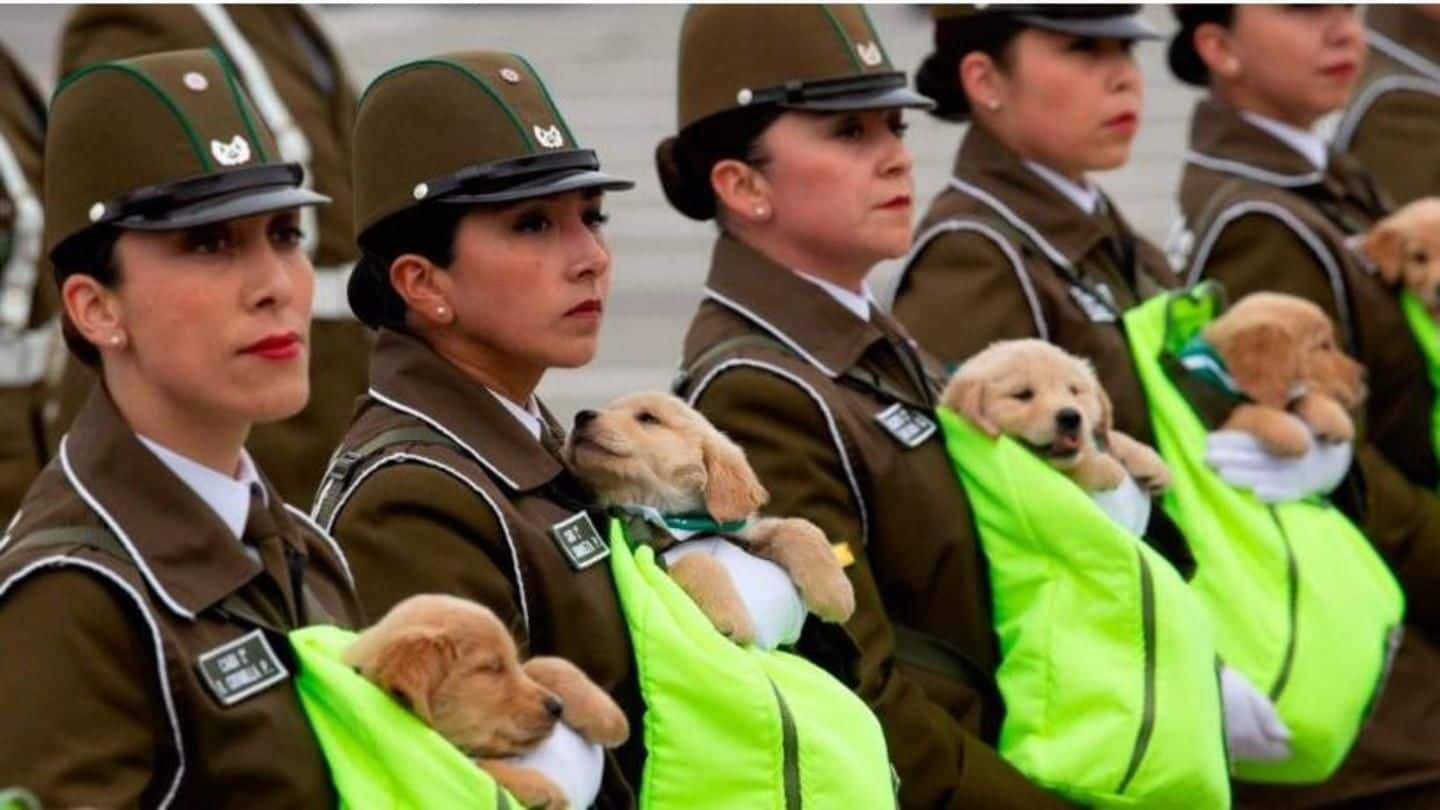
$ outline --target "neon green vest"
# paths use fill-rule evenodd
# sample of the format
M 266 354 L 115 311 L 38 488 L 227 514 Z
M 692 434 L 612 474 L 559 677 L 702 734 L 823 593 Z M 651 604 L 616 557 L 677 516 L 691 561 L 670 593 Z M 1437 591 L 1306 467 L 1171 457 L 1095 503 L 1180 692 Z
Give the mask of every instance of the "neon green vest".
M 658 567 L 652 548 L 641 545 L 632 552 L 619 521 L 611 521 L 611 567 L 623 611 L 629 625 L 646 712 L 643 723 L 646 763 L 640 790 L 639 808 L 673 810 L 780 810 L 895 807 L 895 797 L 886 745 L 879 722 L 861 699 L 827 673 L 799 656 L 738 646 L 717 632 L 686 594 Z
M 1171 468 L 1174 483 L 1163 499 L 1164 508 L 1183 530 L 1199 566 L 1191 585 L 1211 616 L 1221 657 L 1271 697 L 1292 733 L 1292 758 L 1279 763 L 1237 763 L 1236 776 L 1249 782 L 1308 783 L 1325 781 L 1344 761 L 1383 682 L 1405 604 L 1400 587 L 1360 531 L 1335 508 L 1319 498 L 1267 507 L 1250 493 L 1228 486 L 1203 462 L 1207 430 L 1166 374 L 1160 358 L 1177 350 L 1215 316 L 1220 304 L 1208 287 L 1159 296 L 1127 313 L 1123 323 L 1145 393 L 1159 449 Z
M 1085 806 L 1112 808 L 1151 807 L 1228 808 L 1229 785 L 1213 634 L 1203 610 L 1180 575 L 1160 555 L 1111 520 L 1082 490 L 1013 440 L 989 438 L 953 412 L 942 408 L 938 414 L 948 453 L 970 499 L 988 565 L 1001 660 L 996 677 L 1007 708 L 997 750 L 1033 781 Z
M 342 661 L 342 654 L 356 634 L 330 626 L 313 626 L 291 632 L 289 638 L 300 666 L 294 680 L 303 707 L 328 764 L 341 809 L 413 808 L 517 808 L 522 807 L 459 750 Z
M 1411 332 L 1425 359 L 1429 378 L 1433 390 L 1437 392 L 1431 407 L 1431 437 L 1433 450 L 1440 456 L 1440 329 L 1419 298 L 1408 291 L 1402 291 L 1400 298 L 1401 307 Z

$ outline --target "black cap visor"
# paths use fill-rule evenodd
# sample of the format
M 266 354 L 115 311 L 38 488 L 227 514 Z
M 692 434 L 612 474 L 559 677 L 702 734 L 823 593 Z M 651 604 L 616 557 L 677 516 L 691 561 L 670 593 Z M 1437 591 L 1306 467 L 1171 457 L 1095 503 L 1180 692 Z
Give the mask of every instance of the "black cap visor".
M 1090 17 L 1079 16 L 1069 17 L 1056 17 L 1037 14 L 1017 14 L 1015 19 L 1027 26 L 1075 36 L 1127 40 L 1149 40 L 1160 39 L 1161 35 L 1138 14 L 1126 14 Z
M 936 105 L 932 100 L 909 89 L 905 74 L 901 72 L 889 72 L 805 82 L 796 81 L 777 86 L 750 91 L 746 106 L 771 103 L 787 108 L 822 112 L 901 108 L 931 109 Z
M 304 170 L 297 164 L 269 164 L 190 178 L 173 183 L 143 188 L 107 204 L 99 217 L 91 219 L 94 224 L 108 224 L 127 229 L 156 231 L 182 229 L 291 208 L 328 203 L 329 198 L 301 186 Z
M 431 180 L 416 187 L 415 196 L 418 202 L 475 203 L 504 203 L 587 189 L 610 190 L 627 190 L 634 187 L 634 182 L 599 172 L 599 161 L 592 149 L 546 153 L 467 167 L 453 174 Z

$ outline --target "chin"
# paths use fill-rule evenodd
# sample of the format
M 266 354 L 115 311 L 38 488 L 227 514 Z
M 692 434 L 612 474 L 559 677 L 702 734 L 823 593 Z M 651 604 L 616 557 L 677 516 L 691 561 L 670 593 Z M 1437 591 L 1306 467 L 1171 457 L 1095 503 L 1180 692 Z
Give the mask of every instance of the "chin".
M 246 415 L 251 421 L 258 423 L 268 423 L 282 421 L 294 416 L 304 409 L 309 399 L 309 381 L 307 376 L 298 381 L 272 385 L 260 392 L 252 392 L 244 399 Z
M 598 340 L 593 337 L 583 340 L 576 340 L 546 353 L 544 365 L 550 368 L 578 368 L 588 365 L 594 358 L 598 350 Z

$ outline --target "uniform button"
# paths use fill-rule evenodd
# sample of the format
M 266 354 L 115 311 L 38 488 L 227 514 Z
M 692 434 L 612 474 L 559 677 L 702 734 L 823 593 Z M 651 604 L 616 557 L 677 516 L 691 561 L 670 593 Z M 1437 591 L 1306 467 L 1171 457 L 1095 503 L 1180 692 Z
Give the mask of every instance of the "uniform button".
M 183 78 L 183 82 L 186 87 L 192 91 L 197 92 L 202 92 L 208 88 L 208 81 L 203 74 L 195 71 L 191 71 L 184 74 Z

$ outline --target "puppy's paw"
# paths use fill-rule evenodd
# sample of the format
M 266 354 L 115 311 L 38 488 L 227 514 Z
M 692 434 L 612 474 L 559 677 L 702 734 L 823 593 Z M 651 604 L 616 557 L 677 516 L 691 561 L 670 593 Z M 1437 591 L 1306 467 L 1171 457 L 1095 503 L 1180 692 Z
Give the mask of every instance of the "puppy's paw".
M 691 553 L 669 566 L 669 575 L 690 597 L 721 634 L 742 645 L 753 644 L 757 636 L 756 628 L 727 570 L 716 560 L 706 553 Z
M 1126 470 L 1113 456 L 1101 452 L 1094 448 L 1087 448 L 1081 460 L 1068 474 L 1080 487 L 1088 492 L 1110 491 L 1120 486 L 1126 477 Z
M 475 762 L 529 810 L 569 810 L 568 798 L 560 787 L 539 771 L 494 759 L 480 759 Z
M 1355 434 L 1354 423 L 1343 407 L 1332 398 L 1317 394 L 1308 394 L 1295 404 L 1295 414 L 1310 427 L 1317 437 L 1327 442 L 1349 442 L 1354 440 Z
M 1155 450 L 1119 431 L 1111 431 L 1109 435 L 1110 452 L 1122 465 L 1139 486 L 1151 495 L 1158 494 L 1169 488 L 1172 479 L 1168 466 Z
M 826 622 L 843 623 L 853 615 L 855 604 L 854 590 L 828 539 L 820 528 L 808 520 L 796 518 L 759 518 L 743 532 L 752 552 L 777 564 L 789 574 L 808 610 Z
M 546 656 L 529 659 L 523 666 L 525 673 L 560 698 L 565 706 L 561 720 L 590 742 L 612 748 L 623 744 L 629 735 L 628 720 L 615 701 L 570 661 L 557 657 Z
M 1227 430 L 1240 430 L 1251 434 L 1270 453 L 1277 456 L 1292 458 L 1302 456 L 1309 449 L 1311 440 L 1310 429 L 1296 416 L 1276 408 L 1261 405 L 1245 404 L 1236 407 L 1221 428 Z

